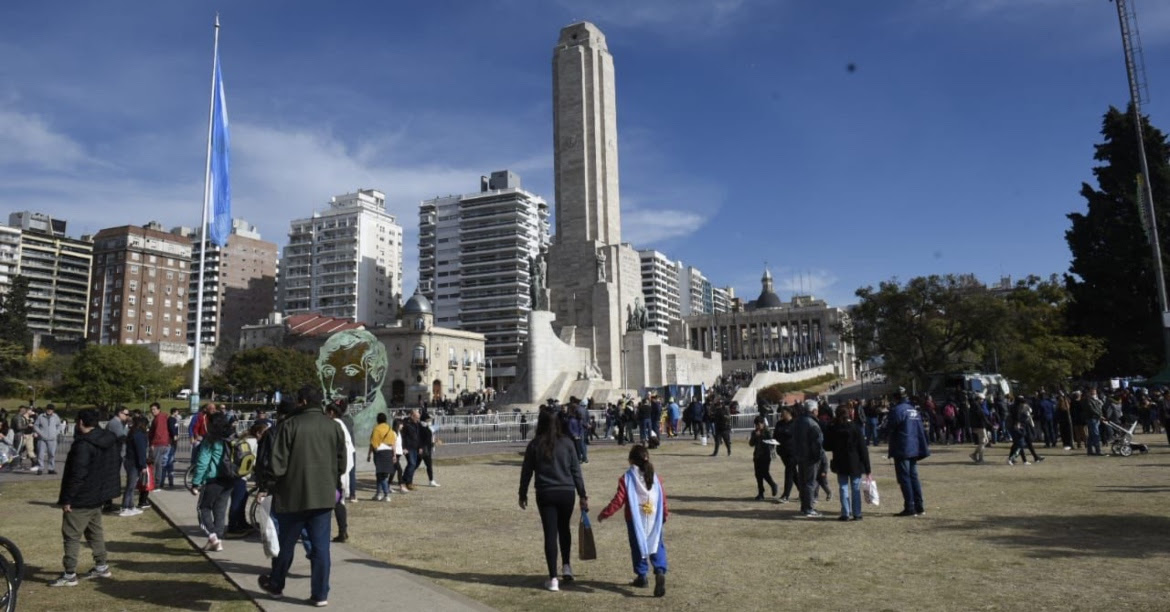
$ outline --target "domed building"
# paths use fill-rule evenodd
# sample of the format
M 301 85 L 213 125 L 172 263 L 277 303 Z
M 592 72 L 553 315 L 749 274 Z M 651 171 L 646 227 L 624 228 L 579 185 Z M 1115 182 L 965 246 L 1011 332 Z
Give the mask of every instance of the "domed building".
M 828 366 L 838 375 L 848 378 L 855 377 L 854 348 L 842 340 L 836 328 L 848 318 L 847 312 L 811 295 L 794 295 L 790 301 L 784 302 L 776 292 L 772 273 L 765 267 L 761 280 L 761 291 L 757 298 L 730 312 L 693 315 L 671 324 L 670 342 L 677 346 L 721 354 L 724 372 L 743 371 L 752 372 L 765 371 L 792 372 Z
M 485 392 L 487 373 L 484 355 L 485 338 L 483 334 L 434 326 L 434 310 L 429 299 L 417 290 L 403 305 L 401 311 L 401 324 L 396 327 L 377 328 L 371 331 L 386 347 L 388 366 L 384 384 L 384 394 L 391 407 L 403 405 L 417 406 L 423 401 L 433 405 L 446 399 L 453 400 L 465 393 Z

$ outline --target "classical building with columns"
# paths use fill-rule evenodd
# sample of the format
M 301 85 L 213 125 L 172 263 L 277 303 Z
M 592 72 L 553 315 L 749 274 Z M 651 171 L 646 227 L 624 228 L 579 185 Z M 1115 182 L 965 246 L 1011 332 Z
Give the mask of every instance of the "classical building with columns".
M 685 317 L 671 326 L 670 344 L 706 352 L 718 352 L 723 356 L 723 372 L 739 370 L 791 372 L 829 365 L 837 375 L 854 379 L 856 370 L 854 346 L 842 340 L 837 328 L 848 319 L 847 312 L 811 295 L 796 296 L 786 303 L 774 292 L 772 273 L 766 270 L 761 278 L 762 288 L 759 298 L 746 304 L 742 310 Z

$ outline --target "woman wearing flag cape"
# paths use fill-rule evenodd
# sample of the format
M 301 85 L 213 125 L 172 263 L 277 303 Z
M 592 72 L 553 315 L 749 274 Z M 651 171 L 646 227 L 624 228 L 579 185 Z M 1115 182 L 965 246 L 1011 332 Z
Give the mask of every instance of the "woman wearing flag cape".
M 655 473 L 647 449 L 641 445 L 634 445 L 629 454 L 630 467 L 619 480 L 617 490 L 612 500 L 598 516 L 599 522 L 611 516 L 624 506 L 633 567 L 636 577 L 631 586 L 644 587 L 648 585 L 647 574 L 652 564 L 655 580 L 654 596 L 661 597 L 665 595 L 665 575 L 668 569 L 666 548 L 663 539 L 663 526 L 669 514 L 667 502 L 661 479 Z

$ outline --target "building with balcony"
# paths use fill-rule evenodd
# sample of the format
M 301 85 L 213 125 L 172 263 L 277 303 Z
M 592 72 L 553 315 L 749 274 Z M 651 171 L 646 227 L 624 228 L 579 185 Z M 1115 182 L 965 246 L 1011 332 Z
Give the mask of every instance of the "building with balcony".
M 664 339 L 668 336 L 670 323 L 680 319 L 682 302 L 680 291 L 680 279 L 685 269 L 682 262 L 673 261 L 665 254 L 655 250 L 638 250 L 641 263 L 641 274 L 643 299 L 649 316 L 649 325 L 646 331 L 654 332 Z
M 221 247 L 210 243 L 205 262 L 202 314 L 201 344 L 213 347 L 225 342 L 234 347 L 239 346 L 241 329 L 246 325 L 260 320 L 271 313 L 276 288 L 277 246 L 273 243 L 264 241 L 254 226 L 241 219 L 233 219 L 227 246 Z M 198 230 L 183 227 L 173 228 L 172 233 L 187 238 L 192 244 L 192 257 L 187 300 L 189 310 L 186 337 L 189 345 L 195 345 L 195 324 L 197 293 L 202 249 Z
M 58 340 L 78 340 L 86 337 L 90 277 L 93 255 L 93 243 L 86 237 L 78 239 L 66 237 L 66 221 L 41 213 L 24 211 L 12 213 L 9 218 L 9 225 L 20 231 L 17 273 L 28 279 L 28 327 L 31 333 L 52 336 Z M 4 284 L 6 263 L 4 237 L 0 235 L 0 285 Z
M 190 239 L 167 232 L 155 221 L 143 226 L 122 226 L 100 230 L 93 238 L 93 271 L 89 290 L 88 340 L 102 344 L 160 344 L 154 350 L 159 354 L 175 355 L 186 354 L 186 340 L 190 263 L 192 248 Z M 180 345 L 182 351 L 168 345 Z
M 11 285 L 12 279 L 18 274 L 21 237 L 21 229 L 0 225 L 0 294 L 6 293 Z
M 435 325 L 478 333 L 485 337 L 486 362 L 490 363 L 488 386 L 497 389 L 505 387 L 517 377 L 517 357 L 528 336 L 528 314 L 530 310 L 530 261 L 549 243 L 549 206 L 542 198 L 522 188 L 520 178 L 510 171 L 502 170 L 480 179 L 480 192 L 442 197 L 424 201 L 420 204 L 419 279 L 420 291 L 432 305 Z
M 386 210 L 384 193 L 371 189 L 361 189 L 356 192 L 333 197 L 327 210 L 291 222 L 289 240 L 280 263 L 280 311 L 284 314 L 312 313 L 365 322 L 375 327 L 395 324 L 397 305 L 402 293 L 403 255 L 402 228 Z

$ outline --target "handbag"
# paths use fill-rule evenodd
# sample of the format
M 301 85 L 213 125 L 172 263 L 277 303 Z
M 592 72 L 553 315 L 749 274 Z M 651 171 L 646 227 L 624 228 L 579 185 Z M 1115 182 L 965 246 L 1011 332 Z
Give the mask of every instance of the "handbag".
M 148 463 L 143 475 L 141 475 L 137 484 L 137 491 L 145 493 L 150 493 L 156 488 L 154 468 L 152 464 Z
M 272 496 L 268 495 L 259 501 L 257 509 L 257 521 L 259 525 L 261 540 L 265 555 L 271 559 L 279 555 L 280 549 L 277 529 L 273 519 L 271 510 L 272 506 Z
M 880 497 L 876 481 L 870 476 L 868 476 L 863 487 L 863 496 L 866 503 L 872 505 L 876 506 L 880 505 Z
M 582 512 L 578 531 L 579 551 L 579 560 L 595 560 L 597 556 L 596 546 L 590 520 L 589 520 L 587 513 Z

